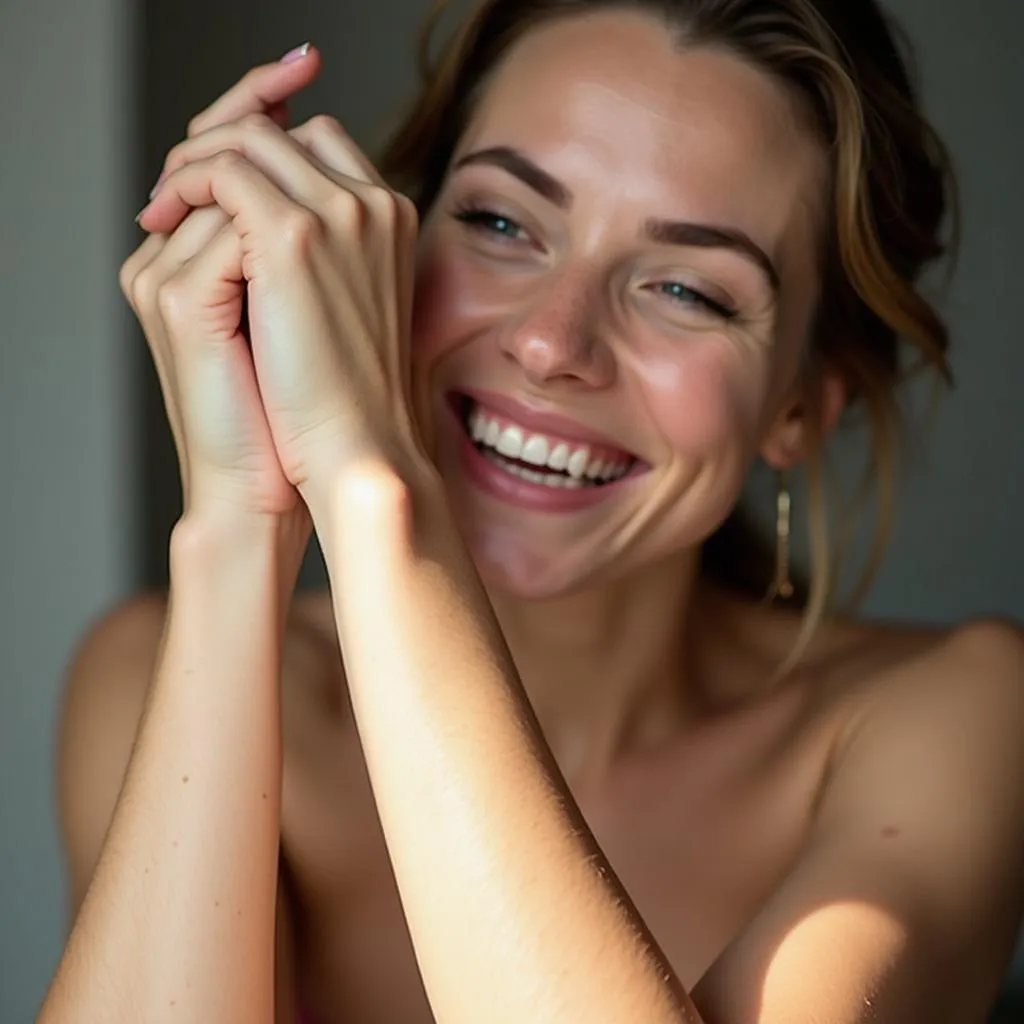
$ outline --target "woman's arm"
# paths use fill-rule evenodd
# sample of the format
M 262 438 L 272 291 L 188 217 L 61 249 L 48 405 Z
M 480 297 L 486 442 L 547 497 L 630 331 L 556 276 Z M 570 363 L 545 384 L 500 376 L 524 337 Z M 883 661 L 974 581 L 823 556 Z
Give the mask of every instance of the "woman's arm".
M 273 1020 L 274 933 L 281 763 L 278 684 L 284 601 L 294 567 L 279 555 L 279 526 L 269 517 L 240 523 L 237 516 L 231 523 L 181 520 L 171 541 L 171 600 L 164 640 L 132 759 L 96 871 L 41 1013 L 41 1022 L 162 1021 L 269 1022 Z
M 698 1021 L 698 1016 L 588 830 L 542 736 L 478 578 L 454 526 L 437 478 L 414 490 L 384 471 L 349 476 L 313 518 L 325 551 L 352 700 L 372 785 L 424 982 L 439 1022 L 641 1022 Z
M 409 401 L 406 373 L 415 263 L 416 212 L 411 202 L 387 189 L 337 125 L 321 120 L 305 136 L 307 149 L 264 120 L 220 128 L 175 147 L 165 180 L 139 222 L 156 236 L 175 229 L 189 210 L 216 205 L 231 217 L 238 246 L 217 254 L 220 284 L 243 281 L 248 290 L 253 362 L 279 465 L 311 511 L 328 558 L 340 638 L 370 776 L 425 984 L 440 1021 L 676 1022 L 699 1019 L 589 832 L 544 742 L 479 580 L 447 509 L 443 486 L 427 459 Z M 309 157 L 315 146 L 336 157 L 335 172 Z M 206 302 L 217 309 L 218 290 Z

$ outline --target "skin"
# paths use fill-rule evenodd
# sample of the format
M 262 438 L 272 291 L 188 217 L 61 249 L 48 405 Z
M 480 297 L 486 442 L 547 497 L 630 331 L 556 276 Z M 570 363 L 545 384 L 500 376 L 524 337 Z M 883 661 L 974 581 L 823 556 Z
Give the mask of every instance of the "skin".
M 820 149 L 796 118 L 791 100 L 768 79 L 734 58 L 710 52 L 679 54 L 648 20 L 617 15 L 551 26 L 524 41 L 495 79 L 454 160 L 500 145 L 523 151 L 573 193 L 571 210 L 561 210 L 500 169 L 474 165 L 452 174 L 423 228 L 420 259 L 424 298 L 419 302 L 415 346 L 423 348 L 437 426 L 437 458 L 460 523 L 517 658 L 526 658 L 527 689 L 561 764 L 595 786 L 631 739 L 622 734 L 630 721 L 686 721 L 711 697 L 708 683 L 690 675 L 677 639 L 691 603 L 697 545 L 732 508 L 752 460 L 761 450 L 777 464 L 796 460 L 801 426 L 790 418 L 794 381 L 816 295 L 812 268 L 819 222 L 806 196 L 818 194 L 825 169 Z M 553 410 L 608 435 L 652 467 L 626 493 L 576 516 L 529 514 L 484 497 L 457 465 L 457 426 L 441 407 L 447 392 L 469 386 L 513 395 L 537 410 Z M 732 226 L 756 240 L 778 266 L 783 285 L 777 300 L 763 271 L 740 253 L 638 243 L 639 228 L 651 217 Z M 523 225 L 514 244 L 470 230 L 450 215 L 472 202 Z M 732 321 L 652 292 L 663 281 L 677 281 L 727 301 L 740 314 Z
M 572 208 L 559 209 L 498 167 L 477 165 L 453 174 L 421 230 L 413 362 L 434 424 L 429 440 L 460 530 L 485 584 L 546 744 L 589 828 L 704 1020 L 976 1020 L 999 980 L 1020 908 L 1019 842 L 1024 830 L 1024 788 L 1014 725 L 1023 710 L 1024 647 L 1016 630 L 978 622 L 948 634 L 835 621 L 820 633 L 798 670 L 770 689 L 765 684 L 795 639 L 799 624 L 789 614 L 743 602 L 694 579 L 696 547 L 732 505 L 756 455 L 779 467 L 798 461 L 805 444 L 795 380 L 817 291 L 813 271 L 824 158 L 790 99 L 769 79 L 723 53 L 675 51 L 657 25 L 632 15 L 604 14 L 544 28 L 525 40 L 496 75 L 457 156 L 498 145 L 519 148 L 572 191 Z M 325 594 L 297 600 L 284 642 L 282 839 L 286 878 L 279 913 L 278 1019 L 289 1021 L 298 993 L 327 1020 L 431 1020 L 388 860 L 403 854 L 382 832 L 365 759 L 371 696 L 344 690 L 336 616 Z M 447 391 L 462 387 L 488 387 L 599 428 L 650 466 L 617 497 L 584 513 L 560 517 L 510 510 L 470 489 L 452 456 L 456 427 L 443 406 Z M 87 639 L 72 674 L 63 726 L 63 803 L 76 907 L 92 875 L 156 659 L 166 607 L 153 597 L 117 611 Z M 771 256 L 781 282 L 776 298 L 759 268 L 737 253 L 638 243 L 637 230 L 649 216 L 725 224 L 743 231 Z M 741 310 L 735 323 L 676 305 L 645 287 L 664 278 L 714 290 Z M 471 230 L 450 215 L 470 197 L 496 205 L 530 235 L 509 244 Z M 839 415 L 841 389 L 825 381 L 827 420 Z M 352 700 L 365 714 L 360 745 Z

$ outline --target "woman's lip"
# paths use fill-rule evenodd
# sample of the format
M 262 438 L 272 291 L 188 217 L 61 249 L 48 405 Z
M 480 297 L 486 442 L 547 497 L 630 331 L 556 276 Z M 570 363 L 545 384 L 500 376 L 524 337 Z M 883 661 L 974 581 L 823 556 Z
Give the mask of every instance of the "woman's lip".
M 558 414 L 533 408 L 508 395 L 490 391 L 466 388 L 458 390 L 457 394 L 466 396 L 478 403 L 537 433 L 552 435 L 582 445 L 590 444 L 621 452 L 627 456 L 641 462 L 633 453 L 625 449 L 617 442 L 608 436 Z

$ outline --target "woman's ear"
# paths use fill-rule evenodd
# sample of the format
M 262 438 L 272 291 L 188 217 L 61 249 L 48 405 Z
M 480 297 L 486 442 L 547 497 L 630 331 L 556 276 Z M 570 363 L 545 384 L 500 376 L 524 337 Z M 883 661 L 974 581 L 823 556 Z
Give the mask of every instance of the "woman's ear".
M 796 392 L 791 400 L 786 403 L 773 425 L 769 429 L 761 446 L 760 453 L 765 462 L 777 470 L 790 470 L 809 456 L 813 439 L 823 440 L 834 430 L 848 401 L 847 386 L 838 372 L 826 368 L 812 386 L 818 390 L 813 400 L 809 402 L 805 386 Z

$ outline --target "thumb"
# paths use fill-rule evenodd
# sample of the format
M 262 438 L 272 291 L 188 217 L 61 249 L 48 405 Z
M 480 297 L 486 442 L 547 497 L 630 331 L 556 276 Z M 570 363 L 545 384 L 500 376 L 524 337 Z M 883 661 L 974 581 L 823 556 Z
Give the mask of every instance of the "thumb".
M 287 101 L 316 78 L 322 67 L 321 53 L 309 43 L 290 51 L 278 61 L 253 68 L 212 104 L 189 122 L 188 133 L 190 137 L 217 126 L 235 121 L 249 113 L 265 113 L 284 129 L 288 127 Z

